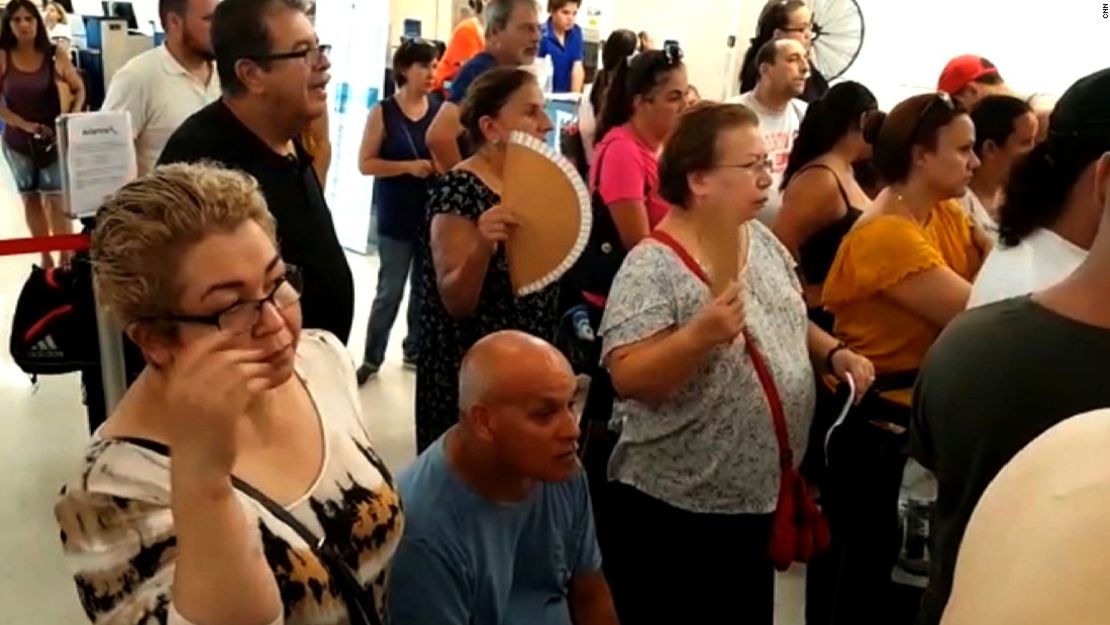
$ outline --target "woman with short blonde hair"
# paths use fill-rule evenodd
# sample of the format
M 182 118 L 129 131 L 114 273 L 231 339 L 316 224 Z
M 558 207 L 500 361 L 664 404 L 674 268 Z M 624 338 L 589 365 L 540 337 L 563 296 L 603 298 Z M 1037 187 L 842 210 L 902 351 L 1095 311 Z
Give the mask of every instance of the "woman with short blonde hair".
M 353 365 L 342 344 L 326 331 L 301 331 L 300 274 L 282 260 L 275 241 L 275 225 L 255 180 L 243 174 L 202 165 L 171 165 L 127 185 L 99 210 L 91 248 L 94 276 L 104 302 L 145 356 L 147 365 L 106 423 L 95 432 L 79 475 L 64 488 L 55 509 L 67 561 L 91 623 L 165 623 L 176 625 L 220 623 L 355 624 L 354 611 L 381 615 L 386 571 L 401 535 L 403 518 L 389 473 L 374 452 L 361 418 Z

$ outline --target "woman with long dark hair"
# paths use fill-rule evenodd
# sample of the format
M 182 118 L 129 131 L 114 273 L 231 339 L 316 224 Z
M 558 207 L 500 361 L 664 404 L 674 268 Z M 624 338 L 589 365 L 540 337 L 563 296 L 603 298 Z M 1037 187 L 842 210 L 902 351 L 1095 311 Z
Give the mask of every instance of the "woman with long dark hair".
M 680 50 L 673 46 L 666 50 L 650 50 L 631 57 L 615 58 L 611 76 L 606 78 L 604 99 L 597 131 L 598 142 L 589 174 L 594 222 L 586 252 L 563 282 L 561 311 L 584 303 L 592 326 L 598 329 L 606 304 L 605 299 L 627 252 L 646 237 L 669 212 L 669 204 L 660 196 L 659 155 L 664 139 L 671 133 L 685 107 L 688 84 Z M 599 539 L 604 551 L 609 528 L 606 467 L 616 437 L 608 428 L 614 398 L 608 372 L 598 366 L 585 370 L 592 378 L 583 414 L 587 435 L 583 462 L 590 479 Z
M 811 105 L 802 123 L 784 175 L 784 201 L 773 227 L 775 233 L 797 259 L 806 283 L 806 296 L 811 318 L 831 332 L 831 319 L 821 308 L 820 290 L 842 240 L 861 215 L 871 204 L 871 200 L 854 178 L 854 164 L 870 159 L 875 136 L 885 116 L 879 112 L 875 97 L 865 86 L 854 82 L 845 82 L 837 85 Z
M 1047 138 L 1016 163 L 1004 191 L 1005 200 L 999 211 L 999 247 L 989 256 L 972 289 L 970 308 L 1034 292 L 1053 286 L 1071 274 L 1085 259 L 1099 229 L 1100 207 L 1094 192 L 1096 166 L 1102 156 L 1110 152 L 1110 112 L 1100 119 L 1092 113 L 1083 115 L 1059 107 L 1051 116 Z M 1060 127 L 1080 126 L 1083 130 L 1062 131 Z
M 970 111 L 976 130 L 975 151 L 981 162 L 974 175 L 963 203 L 973 221 L 991 235 L 993 239 L 997 239 L 999 210 L 1005 196 L 1003 191 L 1016 161 L 1035 147 L 1038 133 L 1038 121 L 1033 109 L 1025 100 L 1008 95 L 989 95 L 978 101 Z
M 791 38 L 802 42 L 810 50 L 814 39 L 813 24 L 813 15 L 808 3 L 804 0 L 771 0 L 765 7 L 758 21 L 756 36 L 750 40 L 750 46 L 744 56 L 740 77 L 740 93 L 745 93 L 754 89 L 759 80 L 759 65 L 757 61 L 758 51 L 768 42 L 781 38 Z M 799 98 L 807 102 L 814 102 L 824 94 L 829 88 L 828 82 L 811 63 L 809 75 L 804 94 Z
M 625 250 L 629 250 L 650 233 L 651 229 L 666 216 L 670 206 L 659 196 L 658 156 L 664 140 L 670 133 L 684 109 L 688 82 L 681 52 L 676 46 L 665 50 L 652 50 L 641 53 L 617 67 L 607 92 L 597 130 L 597 158 L 591 169 L 590 177 L 593 187 L 606 207 Z
M 626 62 L 629 56 L 635 53 L 638 45 L 637 34 L 631 30 L 621 29 L 610 34 L 602 49 L 602 69 L 598 71 L 592 84 L 586 87 L 578 112 L 578 124 L 587 160 L 592 165 L 595 146 L 597 119 L 600 115 L 603 103 L 614 75 L 618 67 Z
M 38 8 L 29 0 L 12 0 L 5 8 L 0 29 L 0 90 L 4 102 L 0 107 L 0 118 L 4 120 L 3 151 L 10 165 L 17 187 L 23 198 L 26 220 L 32 236 L 39 237 L 72 232 L 72 222 L 64 213 L 60 195 L 62 189 L 56 137 L 56 118 L 61 114 L 80 110 L 84 107 L 85 89 L 67 54 L 57 53 Z M 43 253 L 41 266 L 48 268 L 55 266 L 51 254 Z

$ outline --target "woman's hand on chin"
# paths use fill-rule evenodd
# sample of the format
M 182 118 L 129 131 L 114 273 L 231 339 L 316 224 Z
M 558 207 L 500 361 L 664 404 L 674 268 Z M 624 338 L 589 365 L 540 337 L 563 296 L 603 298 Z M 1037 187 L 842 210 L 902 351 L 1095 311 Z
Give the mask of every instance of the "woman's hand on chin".
M 259 350 L 235 348 L 236 335 L 221 331 L 204 337 L 185 347 L 170 367 L 154 373 L 164 378 L 165 398 L 169 411 L 166 428 L 176 467 L 186 466 L 215 478 L 227 478 L 237 459 L 240 425 L 251 403 L 272 385 L 273 365 L 263 359 L 267 355 Z

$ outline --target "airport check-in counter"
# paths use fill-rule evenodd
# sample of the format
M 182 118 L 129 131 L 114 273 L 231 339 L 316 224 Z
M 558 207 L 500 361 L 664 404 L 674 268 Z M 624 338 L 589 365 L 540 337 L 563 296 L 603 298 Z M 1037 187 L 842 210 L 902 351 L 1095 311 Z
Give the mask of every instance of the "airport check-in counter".
M 88 106 L 90 110 L 98 110 L 103 103 L 107 87 L 115 73 L 132 58 L 154 47 L 154 40 L 147 35 L 129 30 L 126 20 L 112 17 L 84 16 L 85 38 L 83 47 L 78 41 L 77 64 L 84 75 L 88 97 Z

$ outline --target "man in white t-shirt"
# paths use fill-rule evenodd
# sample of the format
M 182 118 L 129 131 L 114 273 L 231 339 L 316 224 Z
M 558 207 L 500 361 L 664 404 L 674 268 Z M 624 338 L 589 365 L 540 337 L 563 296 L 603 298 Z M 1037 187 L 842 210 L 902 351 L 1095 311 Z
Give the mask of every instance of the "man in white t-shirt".
M 743 104 L 754 111 L 760 120 L 760 126 L 772 168 L 771 173 L 773 184 L 769 191 L 769 200 L 758 218 L 770 226 L 781 207 L 782 197 L 781 185 L 794 143 L 807 107 L 806 103 L 798 98 L 804 92 L 809 72 L 807 52 L 803 44 L 793 39 L 784 39 L 769 42 L 760 49 L 756 58 L 760 76 L 759 81 L 753 90 L 734 98 L 730 102 Z
M 211 21 L 218 0 L 159 0 L 160 16 L 166 36 L 165 45 L 136 56 L 117 72 L 111 80 L 102 110 L 125 111 L 130 113 L 140 175 L 150 173 L 169 138 L 186 119 L 221 96 L 220 84 L 215 68 L 210 32 Z

